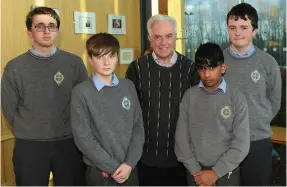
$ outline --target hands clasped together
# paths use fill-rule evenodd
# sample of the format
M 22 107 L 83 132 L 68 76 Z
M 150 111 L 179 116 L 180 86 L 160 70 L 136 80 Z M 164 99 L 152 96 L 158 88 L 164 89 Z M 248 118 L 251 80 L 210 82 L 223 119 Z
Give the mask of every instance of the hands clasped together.
M 124 163 L 120 165 L 117 169 L 112 176 L 112 177 L 116 182 L 121 184 L 122 183 L 123 183 L 128 179 L 130 174 L 132 170 L 132 167 Z
M 213 186 L 218 179 L 219 178 L 216 173 L 212 170 L 202 170 L 198 172 L 193 175 L 195 183 L 200 186 Z

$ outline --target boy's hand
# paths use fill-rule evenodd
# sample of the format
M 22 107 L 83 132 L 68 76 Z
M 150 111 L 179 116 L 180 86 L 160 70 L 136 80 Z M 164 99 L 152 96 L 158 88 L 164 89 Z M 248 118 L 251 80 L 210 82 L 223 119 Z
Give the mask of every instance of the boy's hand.
M 194 181 L 197 185 L 200 185 L 200 183 L 202 187 L 203 185 L 202 181 L 201 183 L 200 174 L 201 176 L 204 172 L 205 171 L 201 170 L 200 171 L 194 174 L 193 173 Z
M 200 171 L 192 175 L 195 177 L 199 176 L 199 175 L 203 174 L 203 170 L 200 170 Z
M 213 170 L 203 170 L 203 173 L 200 175 L 198 175 L 194 176 L 194 179 L 197 185 L 204 186 L 212 186 L 218 179 L 219 178 Z
M 112 176 L 117 183 L 121 183 L 125 182 L 128 178 L 132 170 L 132 167 L 124 163 L 123 164 L 122 163 L 114 173 Z

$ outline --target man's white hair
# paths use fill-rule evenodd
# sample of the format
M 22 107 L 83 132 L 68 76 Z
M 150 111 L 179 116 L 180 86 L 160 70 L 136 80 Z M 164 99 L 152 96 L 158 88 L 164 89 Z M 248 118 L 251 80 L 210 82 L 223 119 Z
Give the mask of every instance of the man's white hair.
M 148 34 L 151 35 L 152 35 L 152 33 L 151 29 L 154 24 L 159 22 L 166 21 L 170 23 L 173 27 L 173 32 L 176 33 L 176 21 L 173 17 L 166 15 L 158 14 L 153 16 L 148 20 L 147 25 Z

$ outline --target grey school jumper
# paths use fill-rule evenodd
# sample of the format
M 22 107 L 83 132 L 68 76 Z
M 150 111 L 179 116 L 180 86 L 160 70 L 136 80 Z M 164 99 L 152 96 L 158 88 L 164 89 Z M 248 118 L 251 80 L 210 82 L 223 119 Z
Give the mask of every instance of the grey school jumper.
M 180 105 L 180 110 L 175 137 L 175 152 L 179 161 L 183 162 L 183 163 L 190 173 L 193 174 L 201 170 L 201 166 L 212 167 L 218 176 L 221 177 L 234 170 L 243 160 L 248 153 L 250 144 L 249 133 L 248 112 L 246 100 L 242 94 L 227 87 L 225 92 L 211 93 L 204 91 L 196 86 L 187 90 Z
M 224 58 L 227 65 L 228 71 L 226 72 L 225 79 L 228 84 L 233 87 L 236 88 L 244 94 L 248 104 L 251 141 L 259 140 L 271 137 L 272 131 L 271 133 L 270 123 L 280 109 L 281 99 L 281 90 L 282 84 L 280 70 L 277 63 L 274 58 L 270 55 L 255 47 L 255 53 L 251 57 L 242 59 L 237 59 L 233 57 L 229 54 L 229 49 L 224 50 Z
M 86 81 L 74 88 L 72 95 L 71 116 L 73 133 L 75 140 L 77 146 L 84 156 L 84 162 L 89 165 L 96 167 L 101 170 L 108 173 L 113 174 L 120 164 L 125 163 L 133 167 L 136 165 L 141 156 L 144 142 L 144 131 L 142 117 L 142 113 L 135 88 L 132 82 L 126 79 L 119 79 L 119 84 L 114 87 L 103 87 L 99 92 L 91 80 Z
M 83 81 L 88 78 L 86 69 L 80 57 L 59 49 L 58 48 L 56 53 L 50 57 L 40 57 L 36 56 L 29 51 L 13 59 L 6 65 L 2 79 L 1 94 L 3 114 L 12 127 L 12 131 L 16 138 L 34 140 L 52 140 L 70 138 L 72 137 L 70 122 L 70 101 L 72 88 Z

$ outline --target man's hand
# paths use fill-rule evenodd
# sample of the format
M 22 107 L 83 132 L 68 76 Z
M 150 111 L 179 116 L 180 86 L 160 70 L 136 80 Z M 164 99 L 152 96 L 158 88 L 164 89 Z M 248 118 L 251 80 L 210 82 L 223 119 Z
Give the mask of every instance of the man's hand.
M 197 172 L 195 175 L 194 173 L 194 179 L 197 185 L 202 186 L 211 186 L 215 184 L 215 183 L 218 179 L 219 178 L 216 173 L 212 170 L 202 170 L 204 171 L 200 171 L 203 173 L 199 173 L 197 176 Z
M 128 178 L 132 170 L 132 167 L 124 163 L 120 165 L 117 169 L 112 176 L 117 183 L 121 183 L 125 182 Z

